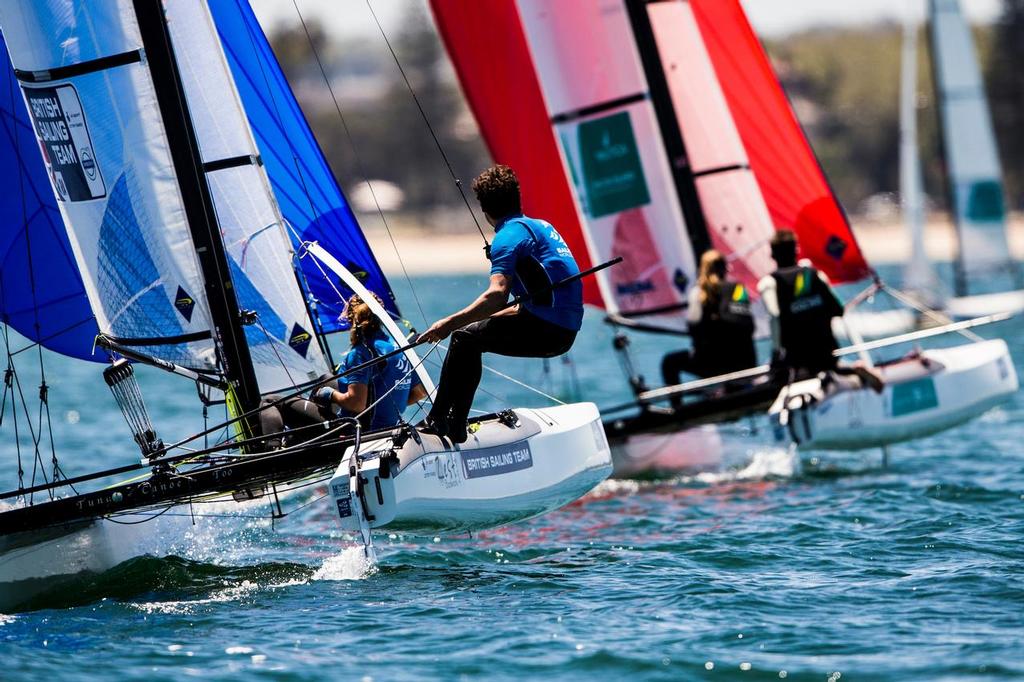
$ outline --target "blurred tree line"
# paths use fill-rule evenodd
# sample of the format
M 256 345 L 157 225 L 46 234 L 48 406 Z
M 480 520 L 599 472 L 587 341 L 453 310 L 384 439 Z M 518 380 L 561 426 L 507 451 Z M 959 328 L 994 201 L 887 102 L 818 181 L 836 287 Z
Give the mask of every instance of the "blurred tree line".
M 900 50 L 903 30 L 896 24 L 850 29 L 817 29 L 765 43 L 781 79 L 836 192 L 849 211 L 858 212 L 872 196 L 898 193 Z M 1024 208 L 1024 138 L 1018 132 L 1024 124 L 1024 74 L 1019 67 L 1024 59 L 1024 0 L 1004 0 L 1001 17 L 994 26 L 975 27 L 974 35 L 988 95 L 1006 182 L 1007 205 L 1014 209 Z M 918 139 L 927 193 L 934 207 L 942 209 L 949 207 L 942 149 L 927 28 L 922 26 L 918 42 Z
M 321 25 L 307 20 L 309 37 L 301 25 L 286 26 L 270 36 L 271 44 L 317 138 L 344 191 L 351 192 L 367 181 L 386 181 L 398 186 L 404 194 L 403 209 L 430 219 L 433 211 L 464 206 L 439 148 L 439 143 L 471 200 L 470 180 L 491 162 L 433 24 L 423 7 L 411 4 L 399 30 L 389 36 L 398 64 L 380 35 L 343 41 L 330 39 Z M 471 220 L 465 213 L 457 218 L 463 222 Z
M 367 179 L 391 181 L 405 192 L 404 209 L 425 218 L 433 211 L 461 207 L 461 198 L 412 94 L 383 39 L 378 35 L 347 41 L 332 40 L 321 26 L 311 22 L 309 38 L 300 26 L 285 27 L 271 36 L 272 45 L 343 188 L 350 192 Z M 838 196 L 850 212 L 860 212 L 872 196 L 898 193 L 900 26 L 891 24 L 844 29 L 817 29 L 765 42 L 780 77 Z M 456 173 L 468 187 L 469 180 L 491 161 L 463 97 L 433 24 L 422 6 L 413 5 L 403 20 L 401 29 L 388 36 L 419 102 Z M 997 24 L 974 29 L 983 68 L 1005 174 L 1009 207 L 1024 208 L 1024 122 L 1024 0 L 1004 0 L 1002 14 Z M 926 29 L 919 40 L 919 137 L 926 189 L 935 208 L 948 205 Z M 313 47 L 320 56 L 326 78 L 314 56 Z

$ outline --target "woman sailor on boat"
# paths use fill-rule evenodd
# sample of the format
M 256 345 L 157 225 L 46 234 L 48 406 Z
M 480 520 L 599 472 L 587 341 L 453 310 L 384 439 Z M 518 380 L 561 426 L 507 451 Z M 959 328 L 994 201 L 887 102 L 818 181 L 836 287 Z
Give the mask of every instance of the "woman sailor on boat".
M 400 353 L 380 362 L 346 375 L 338 383 L 337 387 L 325 386 L 316 391 L 314 398 L 317 402 L 346 416 L 359 416 L 363 426 L 370 429 L 387 428 L 399 423 L 406 407 L 426 397 L 426 391 L 405 355 Z M 342 314 L 348 317 L 351 327 L 351 348 L 341 362 L 337 372 L 342 374 L 373 359 L 395 351 L 397 347 L 383 329 L 380 321 L 365 302 L 353 294 Z
M 398 424 L 406 407 L 426 397 L 426 391 L 404 354 L 397 354 L 378 363 L 361 369 L 318 389 L 309 400 L 297 397 L 272 406 L 265 406 L 261 414 L 262 433 L 272 436 L 267 441 L 270 448 L 282 445 L 281 434 L 285 427 L 292 429 L 321 423 L 337 416 L 358 416 L 363 427 L 369 429 L 384 429 Z M 364 301 L 354 294 L 349 300 L 342 314 L 349 320 L 351 346 L 336 371 L 342 373 L 395 350 L 396 346 L 383 329 L 380 321 Z M 279 397 L 267 396 L 265 405 L 275 402 Z M 317 433 L 311 430 L 309 438 Z
M 701 377 L 713 377 L 756 366 L 757 360 L 754 338 L 754 322 L 750 306 L 750 295 L 744 285 L 727 279 L 727 261 L 718 250 L 710 249 L 701 256 L 697 285 L 691 289 L 688 299 L 687 320 L 692 342 L 692 350 L 683 350 L 667 354 L 663 359 L 661 367 L 663 379 L 666 385 L 680 384 L 680 374 L 685 372 Z

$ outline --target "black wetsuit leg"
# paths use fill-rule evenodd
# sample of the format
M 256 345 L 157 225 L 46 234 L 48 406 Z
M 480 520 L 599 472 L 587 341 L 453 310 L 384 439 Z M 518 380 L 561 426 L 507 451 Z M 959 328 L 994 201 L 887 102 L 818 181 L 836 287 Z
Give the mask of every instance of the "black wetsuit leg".
M 449 349 L 444 362 L 437 391 L 428 420 L 437 425 L 445 427 L 457 442 L 464 432 L 470 408 L 482 375 L 482 354 L 488 352 L 515 357 L 549 358 L 564 354 L 571 348 L 577 332 L 548 322 L 524 310 L 516 315 L 494 317 L 469 325 L 452 333 Z
M 300 397 L 294 397 L 269 407 L 264 407 L 260 414 L 261 432 L 269 436 L 265 443 L 270 450 L 284 445 L 302 441 L 315 436 L 318 432 L 312 429 L 302 432 L 301 437 L 296 440 L 292 438 L 285 438 L 284 428 L 296 429 L 321 423 L 334 418 L 333 411 L 328 407 L 321 406 L 307 399 Z M 261 405 L 266 406 L 280 399 L 278 395 L 267 395 Z

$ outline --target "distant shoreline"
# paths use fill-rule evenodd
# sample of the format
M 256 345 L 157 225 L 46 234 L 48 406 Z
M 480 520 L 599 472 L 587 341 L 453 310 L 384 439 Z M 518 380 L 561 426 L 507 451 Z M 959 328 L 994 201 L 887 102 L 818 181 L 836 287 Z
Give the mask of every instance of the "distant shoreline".
M 467 274 L 481 274 L 488 270 L 482 251 L 482 241 L 479 234 L 462 232 L 454 233 L 412 227 L 404 223 L 399 226 L 391 225 L 391 236 L 382 228 L 367 230 L 367 237 L 374 252 L 384 271 L 389 275 L 402 274 L 404 268 L 410 275 Z M 905 263 L 910 257 L 910 239 L 901 222 L 870 222 L 854 220 L 854 232 L 869 262 L 875 265 L 887 265 Z M 939 262 L 952 260 L 955 251 L 955 236 L 952 223 L 939 215 L 928 222 L 926 233 L 926 246 L 930 259 Z M 1016 259 L 1024 259 L 1024 216 L 1015 215 L 1010 218 L 1010 251 Z M 396 254 L 395 245 L 401 254 Z

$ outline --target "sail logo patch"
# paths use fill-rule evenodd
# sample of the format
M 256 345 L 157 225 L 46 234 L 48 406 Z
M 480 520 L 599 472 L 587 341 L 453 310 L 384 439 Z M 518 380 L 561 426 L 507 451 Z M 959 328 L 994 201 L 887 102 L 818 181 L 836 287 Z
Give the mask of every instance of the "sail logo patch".
M 531 450 L 528 441 L 522 441 L 515 443 L 472 451 L 460 451 L 463 462 L 463 469 L 467 479 L 477 478 L 498 475 L 531 468 L 533 463 Z
M 303 357 L 306 357 L 308 349 L 312 339 L 312 335 L 296 323 L 293 327 L 288 342 L 290 347 Z
M 650 196 L 644 175 L 637 144 L 630 118 L 629 112 L 621 112 L 613 115 L 581 123 L 578 128 L 578 136 L 587 210 L 594 219 L 650 203 Z
M 194 299 L 179 285 L 175 297 L 174 306 L 187 322 L 191 322 L 195 303 Z
M 680 268 L 676 268 L 673 275 L 673 283 L 678 291 L 685 294 L 689 283 L 689 279 L 685 272 Z
M 841 260 L 847 248 L 847 242 L 836 235 L 832 235 L 829 239 L 825 247 L 826 252 L 833 258 L 836 260 Z
M 52 87 L 22 86 L 37 138 L 40 142 L 52 183 L 60 201 L 88 201 L 106 196 L 105 184 L 97 162 L 83 108 L 76 88 L 69 83 Z

